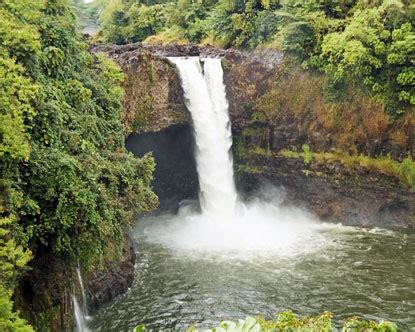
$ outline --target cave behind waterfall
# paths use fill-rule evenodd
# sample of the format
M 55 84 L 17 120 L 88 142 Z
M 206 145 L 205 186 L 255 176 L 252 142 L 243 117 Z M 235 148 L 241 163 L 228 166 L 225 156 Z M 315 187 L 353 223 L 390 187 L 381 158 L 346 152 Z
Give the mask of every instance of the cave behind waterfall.
M 154 173 L 153 190 L 158 195 L 160 203 L 159 210 L 177 210 L 181 201 L 197 199 L 199 186 L 194 153 L 195 149 L 195 143 L 191 124 L 180 124 L 169 127 L 158 132 L 143 133 L 139 134 L 135 133 L 128 136 L 126 140 L 126 149 L 138 157 L 142 157 L 146 152 L 152 152 L 157 165 Z

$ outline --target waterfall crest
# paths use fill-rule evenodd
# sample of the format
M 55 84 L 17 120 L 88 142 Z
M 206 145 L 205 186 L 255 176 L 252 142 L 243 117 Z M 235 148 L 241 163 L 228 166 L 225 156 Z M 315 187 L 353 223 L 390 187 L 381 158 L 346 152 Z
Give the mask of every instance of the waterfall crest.
M 211 218 L 218 218 L 232 220 L 237 200 L 237 195 L 234 182 L 232 157 L 230 150 L 232 143 L 232 139 L 225 88 L 223 81 L 223 72 L 220 59 L 208 58 L 201 60 L 195 56 L 190 58 L 174 58 L 170 59 L 178 68 L 185 93 L 186 104 L 191 114 L 195 132 L 197 149 L 196 154 L 197 165 L 200 187 L 200 201 L 203 214 L 207 215 Z M 204 64 L 202 69 L 201 62 Z

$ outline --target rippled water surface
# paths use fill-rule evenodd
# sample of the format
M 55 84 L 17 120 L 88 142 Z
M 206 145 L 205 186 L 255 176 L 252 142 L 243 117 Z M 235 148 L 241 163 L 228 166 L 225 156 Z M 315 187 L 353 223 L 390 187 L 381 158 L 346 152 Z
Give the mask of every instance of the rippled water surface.
M 326 310 L 334 312 L 337 319 L 355 315 L 370 319 L 386 319 L 396 322 L 402 331 L 415 331 L 415 236 L 379 230 L 367 231 L 339 226 L 317 225 L 313 236 L 302 238 L 296 243 L 291 255 L 275 252 L 248 253 L 216 252 L 212 254 L 207 251 L 170 246 L 164 233 L 162 242 L 157 235 L 163 227 L 168 230 L 169 222 L 175 224 L 167 216 L 143 220 L 133 233 L 136 244 L 137 260 L 134 284 L 128 292 L 100 310 L 89 324 L 93 331 L 129 331 L 139 323 L 145 323 L 148 329 L 182 329 L 189 326 L 207 327 L 216 324 L 221 320 L 243 318 L 248 315 L 264 314 L 271 318 L 274 312 L 289 309 L 302 314 L 316 314 Z

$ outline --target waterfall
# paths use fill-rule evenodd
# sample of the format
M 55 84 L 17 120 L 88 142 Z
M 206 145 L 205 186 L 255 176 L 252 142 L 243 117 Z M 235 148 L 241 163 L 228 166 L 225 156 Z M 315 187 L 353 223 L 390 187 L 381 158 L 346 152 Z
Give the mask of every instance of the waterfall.
M 282 204 L 284 195 L 282 191 L 272 186 L 264 186 L 248 200 L 240 202 L 235 188 L 232 157 L 231 153 L 232 139 L 222 68 L 220 59 L 201 59 L 197 57 L 169 59 L 178 68 L 186 104 L 191 114 L 196 142 L 196 159 L 200 190 L 201 213 L 195 211 L 192 206 L 182 206 L 176 215 L 167 215 L 151 221 L 151 226 L 146 227 L 143 231 L 150 241 L 191 255 L 201 252 L 205 255 L 217 254 L 224 256 L 250 259 L 259 255 L 274 255 L 287 257 L 315 250 L 318 236 L 318 224 L 316 219 L 306 211 Z
M 197 147 L 196 154 L 197 167 L 200 186 L 200 201 L 203 214 L 215 219 L 231 220 L 235 212 L 237 197 L 234 181 L 232 156 L 230 152 L 232 140 L 228 111 L 228 107 L 223 80 L 223 72 L 220 59 L 207 58 L 201 60 L 197 57 L 189 58 L 174 58 L 170 59 L 178 68 L 184 90 L 186 104 L 191 114 L 194 127 Z M 202 69 L 201 61 L 204 65 Z
M 78 265 L 76 269 L 79 285 L 81 289 L 82 303 L 82 307 L 80 306 L 78 301 L 75 295 L 71 295 L 71 297 L 74 309 L 74 313 L 76 325 L 75 332 L 87 332 L 89 331 L 87 327 L 86 321 L 91 317 L 88 316 L 87 301 L 86 294 L 80 269 L 78 261 Z
M 88 317 L 88 306 L 87 301 L 86 294 L 83 282 L 82 277 L 79 266 L 79 262 L 76 270 L 79 284 L 81 289 L 82 300 L 83 312 L 86 317 Z
M 81 309 L 77 300 L 76 296 L 72 295 L 71 296 L 72 301 L 74 308 L 74 313 L 75 317 L 76 327 L 75 331 L 78 332 L 87 332 L 89 331 L 86 324 L 84 315 L 82 309 Z

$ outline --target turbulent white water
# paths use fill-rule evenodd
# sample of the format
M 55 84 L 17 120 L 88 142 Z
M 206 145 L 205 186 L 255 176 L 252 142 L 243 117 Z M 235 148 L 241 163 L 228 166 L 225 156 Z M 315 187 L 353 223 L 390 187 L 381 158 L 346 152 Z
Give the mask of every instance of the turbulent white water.
M 172 60 L 178 67 L 182 81 L 187 106 L 191 114 L 195 131 L 197 148 L 196 156 L 200 187 L 200 201 L 203 214 L 215 219 L 231 219 L 234 214 L 237 197 L 233 176 L 233 168 L 230 150 L 232 143 L 232 138 L 228 113 L 228 105 L 225 93 L 225 87 L 222 81 L 223 74 L 220 59 L 203 59 L 203 70 L 199 58 L 194 58 L 173 58 Z
M 274 188 L 266 188 L 249 202 L 239 202 L 234 182 L 232 156 L 230 152 L 232 144 L 228 107 L 223 80 L 223 73 L 220 59 L 201 59 L 193 57 L 190 58 L 170 58 L 178 68 L 185 96 L 186 104 L 191 114 L 195 131 L 197 171 L 199 177 L 201 214 L 190 206 L 182 207 L 177 215 L 158 216 L 139 231 L 145 233 L 149 241 L 174 249 L 191 253 L 203 252 L 204 256 L 212 254 L 228 257 L 248 257 L 260 255 L 289 256 L 312 252 L 331 242 L 324 233 L 333 226 L 323 225 L 309 213 L 301 209 L 282 206 L 282 193 Z

